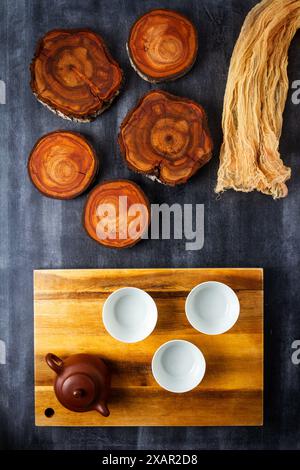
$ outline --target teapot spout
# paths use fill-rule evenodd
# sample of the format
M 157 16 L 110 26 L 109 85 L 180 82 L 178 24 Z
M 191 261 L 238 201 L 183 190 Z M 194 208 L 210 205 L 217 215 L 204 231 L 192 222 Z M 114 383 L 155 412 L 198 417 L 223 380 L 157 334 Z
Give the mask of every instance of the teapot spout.
M 96 410 L 105 417 L 108 417 L 110 414 L 110 412 L 108 408 L 105 403 L 101 402 L 95 405 L 95 410 Z

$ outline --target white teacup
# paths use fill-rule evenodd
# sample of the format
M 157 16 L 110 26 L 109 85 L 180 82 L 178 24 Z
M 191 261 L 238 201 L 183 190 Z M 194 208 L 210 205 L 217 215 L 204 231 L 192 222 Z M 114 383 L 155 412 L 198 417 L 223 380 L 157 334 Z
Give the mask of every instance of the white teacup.
M 157 349 L 152 360 L 152 372 L 155 379 L 162 388 L 175 393 L 183 393 L 191 390 L 197 386 L 202 380 L 205 374 L 206 366 L 205 358 L 199 348 L 190 342 L 183 340 L 172 340 L 165 343 Z
M 222 334 L 232 328 L 238 319 L 240 310 L 240 306 L 238 298 L 234 291 L 228 285 L 215 281 L 208 281 L 200 284 L 193 288 L 186 299 L 185 308 L 186 315 L 188 320 L 193 327 L 200 332 L 210 335 Z
M 103 306 L 102 315 L 103 322 L 106 329 L 110 335 L 121 342 L 130 343 L 141 341 L 150 335 L 156 326 L 158 314 L 156 304 L 150 295 L 141 289 L 133 287 L 126 287 L 114 291 L 106 300 Z

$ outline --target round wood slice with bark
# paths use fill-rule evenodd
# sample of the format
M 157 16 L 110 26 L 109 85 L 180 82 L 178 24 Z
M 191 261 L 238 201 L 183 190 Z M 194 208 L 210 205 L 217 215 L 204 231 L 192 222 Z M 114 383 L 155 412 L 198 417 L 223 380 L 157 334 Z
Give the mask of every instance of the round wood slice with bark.
M 127 45 L 127 50 L 131 64 L 138 74 L 145 80 L 155 83 L 177 79 L 187 73 L 193 65 L 196 59 L 198 44 L 198 40 L 196 28 L 190 20 L 181 14 L 171 10 L 157 9 L 149 12 L 144 15 L 135 22 L 131 29 Z
M 129 112 L 121 125 L 119 136 L 119 143 L 121 151 L 129 168 L 167 185 L 175 185 L 187 182 L 191 176 L 211 159 L 213 144 L 208 127 L 206 114 L 202 106 L 191 100 L 172 95 L 160 90 L 154 90 L 145 95 L 139 102 L 135 108 Z
M 61 30 L 49 31 L 38 43 L 31 65 L 31 89 L 38 100 L 51 110 L 63 118 L 77 121 L 88 122 L 93 120 L 105 110 L 119 93 L 123 79 L 123 73 L 120 67 L 110 54 L 102 38 L 90 30 Z
M 87 189 L 93 181 L 98 171 L 99 162 L 93 149 L 84 137 L 76 133 L 68 131 L 56 131 L 45 135 L 38 140 L 33 149 L 30 155 L 28 163 L 28 171 L 32 182 L 40 192 L 49 197 L 59 199 L 71 199 L 77 197 Z
M 150 221 L 150 205 L 148 199 L 140 187 L 136 184 L 128 180 L 116 180 L 112 181 L 107 181 L 96 186 L 89 194 L 85 205 L 83 216 L 83 225 L 89 236 L 102 245 L 115 248 L 124 248 L 132 246 L 140 240 L 148 228 Z

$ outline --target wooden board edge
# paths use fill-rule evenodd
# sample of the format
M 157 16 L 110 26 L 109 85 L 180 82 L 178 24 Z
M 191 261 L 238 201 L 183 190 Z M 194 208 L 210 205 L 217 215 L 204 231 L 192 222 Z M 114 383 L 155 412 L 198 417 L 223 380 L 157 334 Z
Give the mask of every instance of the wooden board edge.
M 228 267 L 224 268 L 216 267 L 194 267 L 190 268 L 120 268 L 122 269 L 114 268 L 92 268 L 70 269 L 34 269 L 33 274 L 34 300 L 39 290 L 38 285 L 39 282 L 43 283 L 47 279 L 47 275 L 52 276 L 65 277 L 66 280 L 69 277 L 79 278 L 82 277 L 86 278 L 90 275 L 99 276 L 103 274 L 111 275 L 115 276 L 116 273 L 124 274 L 134 272 L 136 276 L 140 270 L 143 274 L 152 274 L 156 272 L 156 274 L 165 274 L 169 272 L 183 274 L 187 272 L 194 274 L 200 271 L 202 275 L 207 271 L 209 276 L 215 271 L 216 275 L 221 274 L 225 271 L 231 271 L 236 273 L 247 273 L 251 272 L 257 275 L 257 286 L 252 288 L 248 288 L 248 290 L 263 290 L 264 286 L 264 271 L 262 267 L 257 268 L 253 267 L 249 268 L 245 267 Z M 245 290 L 244 286 L 236 289 L 239 290 Z
M 37 394 L 36 385 L 38 378 L 37 379 L 38 374 L 36 357 L 37 351 L 36 353 L 37 345 L 36 322 L 36 310 L 35 312 L 36 305 L 35 290 L 36 280 L 36 276 L 37 278 L 39 272 L 44 271 L 42 270 L 33 270 L 33 300 L 32 304 L 33 318 L 33 350 L 34 372 L 34 384 L 33 382 L 34 388 L 34 420 L 35 426 L 39 426 L 37 423 L 38 419 L 37 408 Z M 45 426 L 49 428 L 49 425 Z
M 167 268 L 153 267 L 148 267 L 134 268 L 130 267 L 116 268 L 67 268 L 61 269 L 63 268 L 54 269 L 56 268 L 36 269 L 33 270 L 34 275 L 41 273 L 51 273 L 54 271 L 58 273 L 62 272 L 78 272 L 101 271 L 123 271 L 136 270 L 134 271 L 143 270 L 147 270 L 152 271 L 156 270 L 163 271 L 174 271 L 179 270 L 183 271 L 200 270 L 218 270 L 222 271 L 226 270 L 245 271 L 257 271 L 261 273 L 263 278 L 264 268 L 260 267 L 231 267 L 233 266 L 225 267 L 220 267 L 171 267 Z
M 264 335 L 265 327 L 264 329 L 265 323 L 265 301 L 264 280 L 264 270 L 262 270 L 262 297 L 261 301 L 262 323 L 261 328 L 262 328 L 261 332 L 262 336 L 262 395 L 261 399 L 262 403 L 262 421 L 261 426 L 265 425 L 264 424 L 265 410 L 265 398 L 264 394 L 265 384 L 265 333 Z
M 42 428 L 55 428 L 53 427 L 62 428 L 97 428 L 107 429 L 120 428 L 136 428 L 140 427 L 147 428 L 164 428 L 168 427 L 177 428 L 199 428 L 226 427 L 230 428 L 235 427 L 252 427 L 250 428 L 259 427 L 263 427 L 263 423 L 260 421 L 256 423 L 248 423 L 216 424 L 212 425 L 206 424 L 196 424 L 188 425 L 184 424 L 180 425 L 169 425 L 154 424 L 148 425 L 136 424 L 132 424 L 112 425 L 108 425 L 104 426 L 91 424 L 90 425 L 84 424 L 86 425 L 77 424 L 79 425 L 54 424 L 53 425 L 49 424 L 48 425 L 35 422 L 35 427 Z

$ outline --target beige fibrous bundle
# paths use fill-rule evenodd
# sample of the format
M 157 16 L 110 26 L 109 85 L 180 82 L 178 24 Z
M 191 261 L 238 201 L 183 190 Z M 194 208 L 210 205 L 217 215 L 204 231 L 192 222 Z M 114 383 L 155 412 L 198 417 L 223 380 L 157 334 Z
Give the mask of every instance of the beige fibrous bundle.
M 278 149 L 282 129 L 283 115 L 289 85 L 287 73 L 288 51 L 292 39 L 300 25 L 300 0 L 263 0 L 251 10 L 245 21 L 232 55 L 225 95 L 222 122 L 224 138 L 221 149 L 216 192 L 218 193 L 230 188 L 240 191 L 248 192 L 256 190 L 277 198 L 285 197 L 288 192 L 286 181 L 291 177 L 291 169 L 284 165 Z

